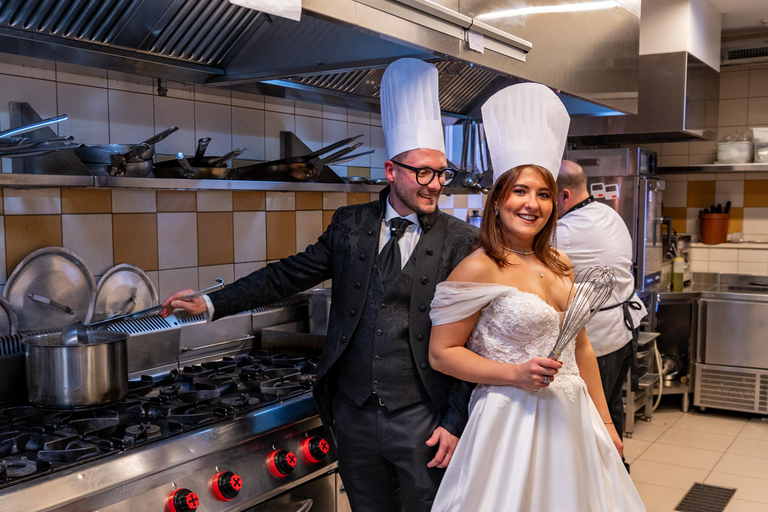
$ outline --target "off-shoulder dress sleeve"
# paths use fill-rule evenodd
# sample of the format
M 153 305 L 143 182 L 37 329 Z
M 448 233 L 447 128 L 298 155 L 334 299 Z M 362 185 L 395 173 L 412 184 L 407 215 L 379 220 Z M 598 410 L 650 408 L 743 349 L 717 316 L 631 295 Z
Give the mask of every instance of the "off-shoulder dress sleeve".
M 430 317 L 433 325 L 441 325 L 459 321 L 472 315 L 483 308 L 493 299 L 516 289 L 501 284 L 452 281 L 446 281 L 438 284 L 431 305 Z

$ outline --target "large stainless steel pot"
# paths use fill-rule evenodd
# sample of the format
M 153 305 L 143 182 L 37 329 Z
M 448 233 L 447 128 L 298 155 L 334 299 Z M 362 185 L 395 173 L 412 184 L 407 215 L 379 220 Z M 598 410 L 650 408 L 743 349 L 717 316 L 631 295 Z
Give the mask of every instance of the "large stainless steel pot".
M 88 331 L 87 342 L 62 346 L 59 333 L 53 333 L 31 336 L 24 339 L 25 347 L 28 394 L 29 401 L 34 405 L 44 409 L 60 410 L 85 409 L 114 403 L 126 398 L 128 389 L 127 354 L 127 334 L 118 332 L 104 331 Z

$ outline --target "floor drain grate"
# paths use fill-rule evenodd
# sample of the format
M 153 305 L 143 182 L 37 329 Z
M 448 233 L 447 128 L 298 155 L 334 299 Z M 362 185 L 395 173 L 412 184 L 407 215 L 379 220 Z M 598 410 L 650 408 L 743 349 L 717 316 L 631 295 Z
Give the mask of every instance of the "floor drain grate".
M 695 483 L 674 510 L 682 512 L 722 512 L 730 501 L 737 489 L 708 485 L 699 483 Z

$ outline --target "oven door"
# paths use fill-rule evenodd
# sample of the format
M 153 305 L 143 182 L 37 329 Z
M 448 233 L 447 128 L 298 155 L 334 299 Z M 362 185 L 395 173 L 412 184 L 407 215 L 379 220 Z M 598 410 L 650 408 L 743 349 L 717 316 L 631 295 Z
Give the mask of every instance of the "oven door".
M 246 509 L 247 512 L 335 512 L 337 495 L 336 488 L 336 471 L 299 485 L 284 493 L 268 500 L 252 508 Z

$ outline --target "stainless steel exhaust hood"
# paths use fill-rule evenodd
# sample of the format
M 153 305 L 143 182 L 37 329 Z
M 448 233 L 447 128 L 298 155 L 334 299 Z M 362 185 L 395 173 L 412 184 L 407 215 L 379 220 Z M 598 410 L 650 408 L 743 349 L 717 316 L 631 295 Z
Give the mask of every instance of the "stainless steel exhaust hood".
M 622 0 L 596 11 L 528 14 L 507 13 L 509 2 L 501 0 L 303 0 L 303 16 L 298 23 L 230 4 L 225 0 L 14 0 L 0 3 L 0 48 L 5 52 L 211 86 L 378 111 L 378 88 L 383 68 L 397 58 L 411 56 L 436 62 L 440 70 L 441 103 L 448 115 L 479 118 L 479 106 L 498 89 L 521 80 L 537 81 L 569 95 L 624 113 L 637 112 L 639 15 L 625 6 L 637 2 Z M 573 0 L 529 0 L 528 5 L 539 6 L 580 3 Z M 578 102 L 573 102 L 573 114 L 582 113 Z

